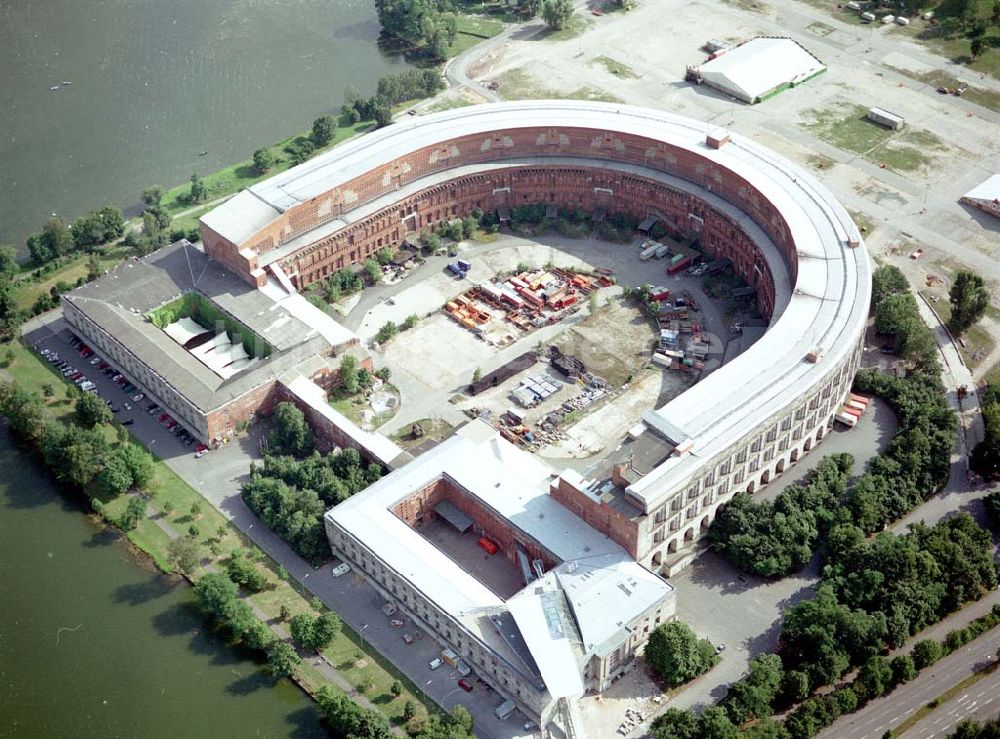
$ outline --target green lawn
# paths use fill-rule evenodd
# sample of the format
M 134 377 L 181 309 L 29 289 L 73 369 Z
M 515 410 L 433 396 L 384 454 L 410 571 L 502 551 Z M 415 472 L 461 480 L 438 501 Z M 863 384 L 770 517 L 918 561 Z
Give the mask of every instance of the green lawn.
M 577 10 L 569 18 L 562 29 L 556 30 L 550 28 L 543 31 L 536 37 L 538 38 L 553 41 L 563 41 L 575 38 L 581 35 L 593 25 L 594 21 L 589 17 L 584 15 Z
M 208 190 L 208 199 L 212 200 L 233 194 L 257 182 L 272 176 L 294 166 L 283 147 L 301 137 L 308 137 L 309 131 L 294 135 L 269 147 L 279 161 L 268 173 L 260 174 L 253 168 L 251 157 L 210 174 L 200 173 Z M 186 197 L 190 190 L 190 183 L 185 183 L 169 190 L 164 194 L 163 204 L 172 215 L 197 205 L 186 201 Z M 333 139 L 329 144 L 316 150 L 316 154 L 327 151 L 348 138 L 371 129 L 374 124 L 370 121 L 347 125 L 337 125 Z
M 18 279 L 17 298 L 17 307 L 22 310 L 30 309 L 39 295 L 48 294 L 51 288 L 61 281 L 73 284 L 81 277 L 85 277 L 88 272 L 87 261 L 89 255 L 81 254 L 76 258 L 48 274 L 41 280 L 37 282 L 29 281 L 26 275 Z M 102 271 L 113 267 L 125 257 L 128 251 L 126 247 L 116 247 L 108 250 L 107 254 L 97 257 Z
M 908 126 L 897 132 L 867 119 L 868 107 L 850 104 L 806 112 L 812 119 L 802 125 L 816 136 L 839 148 L 858 154 L 873 162 L 899 171 L 914 171 L 932 163 L 936 154 L 948 150 L 942 140 L 928 131 Z

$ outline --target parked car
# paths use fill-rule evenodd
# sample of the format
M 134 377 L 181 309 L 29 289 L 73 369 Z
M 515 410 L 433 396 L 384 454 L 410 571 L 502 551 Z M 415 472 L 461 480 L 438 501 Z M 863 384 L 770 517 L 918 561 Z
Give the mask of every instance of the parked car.
M 458 686 L 467 692 L 473 692 L 473 686 L 470 682 L 463 678 L 462 678 L 457 681 Z
M 123 406 L 126 411 L 130 411 L 132 410 L 132 406 L 128 403 L 126 401 L 123 405 Z
M 101 360 L 99 356 L 96 356 L 88 362 L 92 365 L 97 365 Z
M 208 449 L 203 449 L 196 451 L 195 456 L 196 459 L 200 458 L 204 456 L 208 453 Z
M 407 644 L 412 644 L 414 640 L 412 635 L 407 632 L 402 634 L 403 641 Z
M 435 670 L 439 668 L 443 663 L 442 658 L 435 658 L 430 661 L 428 665 L 430 670 Z
M 129 426 L 133 424 L 134 424 L 134 419 L 127 419 L 121 424 L 124 426 Z
M 145 397 L 143 393 L 139 393 L 133 397 L 133 401 L 137 403 L 144 399 L 144 397 Z
M 339 577 L 345 574 L 351 570 L 350 565 L 346 563 L 342 563 L 334 567 L 331 571 L 331 575 L 334 577 Z

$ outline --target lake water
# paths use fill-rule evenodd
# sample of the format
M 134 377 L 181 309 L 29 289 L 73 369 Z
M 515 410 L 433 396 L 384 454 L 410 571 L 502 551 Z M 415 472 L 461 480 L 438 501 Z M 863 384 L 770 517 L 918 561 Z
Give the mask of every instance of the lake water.
M 254 149 L 308 128 L 318 115 L 339 110 L 346 84 L 353 83 L 363 94 L 370 94 L 378 77 L 404 68 L 402 61 L 385 56 L 377 48 L 378 27 L 373 0 L 0 0 L 0 241 L 22 249 L 26 235 L 38 231 L 53 211 L 68 220 L 108 203 L 125 208 L 138 202 L 140 190 L 153 185 L 168 187 L 186 181 L 195 170 L 203 174 L 249 156 Z
M 130 549 L 113 535 L 98 529 L 75 503 L 59 495 L 46 474 L 12 448 L 5 429 L 0 431 L 0 736 L 7 737 L 245 737 L 325 737 L 312 702 L 296 687 L 284 680 L 275 687 L 260 667 L 211 633 L 195 607 L 190 587 L 144 568 Z

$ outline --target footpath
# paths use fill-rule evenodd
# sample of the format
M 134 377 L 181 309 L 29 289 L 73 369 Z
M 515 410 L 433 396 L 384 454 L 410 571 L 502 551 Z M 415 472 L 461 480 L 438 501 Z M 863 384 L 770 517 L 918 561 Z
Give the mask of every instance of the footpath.
M 338 687 L 356 703 L 375 712 L 381 712 L 378 706 L 358 691 L 322 656 L 302 649 L 293 644 L 302 661 L 312 665 L 325 679 Z M 270 628 L 277 638 L 287 642 L 291 642 L 289 630 L 281 621 L 273 620 L 250 598 L 243 597 L 258 618 Z M 174 540 L 182 537 L 151 505 L 147 504 L 146 514 L 170 539 Z M 210 563 L 204 566 L 207 572 L 218 572 L 219 568 L 214 564 Z M 393 733 L 401 737 L 406 735 L 399 726 L 392 726 Z M 189 581 L 193 585 L 194 581 L 188 576 Z

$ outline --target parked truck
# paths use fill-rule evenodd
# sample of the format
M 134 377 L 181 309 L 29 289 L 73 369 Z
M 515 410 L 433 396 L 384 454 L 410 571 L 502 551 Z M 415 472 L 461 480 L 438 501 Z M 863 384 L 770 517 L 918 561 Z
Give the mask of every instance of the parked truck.
M 659 259 L 665 256 L 669 253 L 669 247 L 664 244 L 659 244 L 656 249 L 654 253 L 655 258 Z
M 504 720 L 509 717 L 516 707 L 514 701 L 507 699 L 497 707 L 494 712 L 498 719 Z
M 683 270 L 691 263 L 691 257 L 687 255 L 676 255 L 671 261 L 667 268 L 667 275 L 674 275 Z
M 448 264 L 448 269 L 460 279 L 465 279 L 467 270 L 463 269 L 461 265 L 463 263 L 461 261 L 457 262 Z

